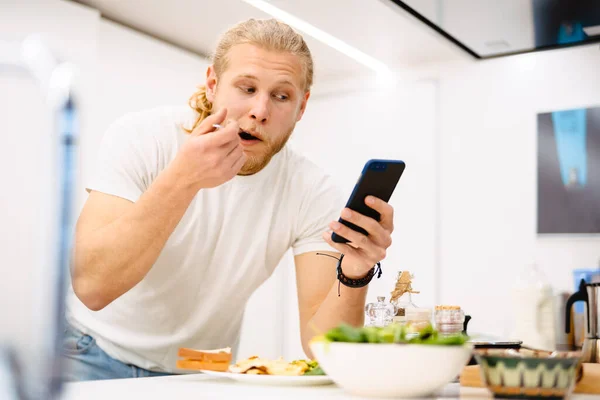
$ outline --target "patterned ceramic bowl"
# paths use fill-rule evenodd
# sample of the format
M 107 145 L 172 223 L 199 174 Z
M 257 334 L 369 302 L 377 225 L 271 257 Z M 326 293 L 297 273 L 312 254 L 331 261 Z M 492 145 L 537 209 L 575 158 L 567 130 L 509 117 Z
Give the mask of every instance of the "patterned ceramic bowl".
M 577 381 L 581 378 L 581 352 L 550 352 L 530 350 L 523 348 L 519 350 L 509 349 L 480 349 L 475 351 L 474 355 L 481 368 L 482 380 L 490 391 L 498 398 L 522 398 L 563 399 L 571 394 Z

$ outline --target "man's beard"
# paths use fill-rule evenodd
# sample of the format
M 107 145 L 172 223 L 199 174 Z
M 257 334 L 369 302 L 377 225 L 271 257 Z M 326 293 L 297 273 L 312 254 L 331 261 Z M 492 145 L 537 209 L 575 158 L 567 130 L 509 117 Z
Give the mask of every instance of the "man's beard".
M 276 155 L 285 145 L 289 139 L 293 131 L 295 124 L 293 125 L 285 135 L 275 142 L 270 141 L 267 137 L 263 137 L 262 143 L 250 147 L 261 147 L 261 154 L 256 154 L 246 153 L 247 159 L 240 171 L 237 174 L 241 176 L 252 175 L 257 173 L 266 167 L 274 155 Z

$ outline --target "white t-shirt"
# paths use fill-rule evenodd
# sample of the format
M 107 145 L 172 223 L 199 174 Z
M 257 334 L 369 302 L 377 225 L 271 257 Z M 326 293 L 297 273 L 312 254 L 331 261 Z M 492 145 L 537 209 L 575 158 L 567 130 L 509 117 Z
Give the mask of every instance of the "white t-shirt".
M 206 349 L 228 347 L 237 348 L 244 309 L 248 298 L 272 273 L 287 250 L 292 248 L 294 255 L 315 251 L 333 250 L 321 237 L 329 222 L 338 218 L 343 205 L 339 190 L 317 166 L 285 146 L 261 172 L 251 176 L 237 176 L 219 187 L 199 190 L 150 271 L 142 281 L 102 310 L 95 312 L 85 307 L 71 290 L 68 297 L 67 320 L 77 328 L 95 337 L 98 345 L 113 358 L 150 370 L 174 372 L 179 346 Z M 159 108 L 125 115 L 111 126 L 103 138 L 96 172 L 87 188 L 120 197 L 135 202 L 157 176 L 173 159 L 188 136 L 181 127 L 190 127 L 197 115 L 190 108 Z

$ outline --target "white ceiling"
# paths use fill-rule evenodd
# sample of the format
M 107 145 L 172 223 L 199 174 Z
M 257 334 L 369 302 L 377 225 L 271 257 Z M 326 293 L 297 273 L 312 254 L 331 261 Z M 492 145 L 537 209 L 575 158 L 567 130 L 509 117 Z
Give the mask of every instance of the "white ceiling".
M 414 68 L 424 64 L 469 58 L 462 51 L 388 0 L 271 0 L 270 3 L 338 38 L 394 68 Z M 233 24 L 251 17 L 266 18 L 271 16 L 239 0 L 74 0 L 79 3 L 98 9 L 104 17 L 157 37 L 199 54 L 210 55 L 220 34 Z M 311 37 L 304 35 L 315 60 L 315 79 L 319 81 L 335 80 L 353 75 L 365 75 L 371 72 L 368 68 Z M 434 6 L 436 0 L 421 0 Z

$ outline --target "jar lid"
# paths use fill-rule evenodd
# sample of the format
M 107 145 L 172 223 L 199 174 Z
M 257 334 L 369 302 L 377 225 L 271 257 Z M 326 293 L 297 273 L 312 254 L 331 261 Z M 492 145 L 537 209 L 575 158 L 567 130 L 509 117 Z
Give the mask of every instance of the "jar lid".
M 460 310 L 460 306 L 454 305 L 439 305 L 435 306 L 435 308 L 436 311 L 445 310 Z

